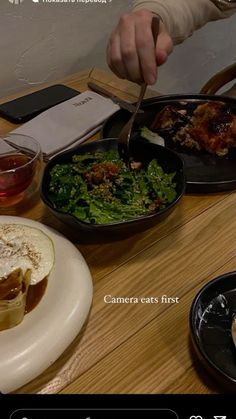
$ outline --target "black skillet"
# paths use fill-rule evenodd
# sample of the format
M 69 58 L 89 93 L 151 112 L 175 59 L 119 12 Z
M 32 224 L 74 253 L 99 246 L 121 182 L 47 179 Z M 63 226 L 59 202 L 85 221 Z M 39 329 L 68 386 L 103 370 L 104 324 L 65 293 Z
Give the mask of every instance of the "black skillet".
M 185 171 L 187 186 L 187 192 L 194 193 L 205 193 L 231 190 L 236 188 L 236 149 L 232 149 L 226 156 L 221 157 L 202 151 L 194 151 L 183 147 L 175 143 L 172 139 L 171 133 L 167 132 L 162 134 L 165 140 L 165 147 L 174 151 L 182 158 L 185 164 Z M 236 114 L 236 99 L 230 97 L 222 96 L 200 94 L 196 95 L 172 95 L 155 97 L 143 101 L 142 108 L 145 112 L 137 116 L 137 121 L 134 126 L 132 137 L 134 140 L 140 136 L 140 128 L 145 125 L 149 128 L 156 114 L 162 110 L 165 106 L 170 105 L 180 109 L 185 109 L 189 115 L 199 104 L 211 101 L 219 101 L 228 105 L 230 109 Z M 122 127 L 128 120 L 130 116 L 129 112 L 124 110 L 119 110 L 106 121 L 101 132 L 101 138 L 113 138 L 118 136 Z
M 104 240 L 105 235 L 109 238 L 115 238 L 125 236 L 141 231 L 156 224 L 165 218 L 175 207 L 179 202 L 183 195 L 185 190 L 185 182 L 183 162 L 181 158 L 174 152 L 168 149 L 151 143 L 147 144 L 140 140 L 134 143 L 131 139 L 130 148 L 132 155 L 136 161 L 141 161 L 146 166 L 155 157 L 166 173 L 176 173 L 174 180 L 176 184 L 176 190 L 177 194 L 175 200 L 164 208 L 155 213 L 132 219 L 108 224 L 93 224 L 84 222 L 67 213 L 64 213 L 55 208 L 51 200 L 49 186 L 51 177 L 50 174 L 51 169 L 57 164 L 71 163 L 73 154 L 83 154 L 88 152 L 105 151 L 113 149 L 117 150 L 117 139 L 103 139 L 105 140 L 96 141 L 81 145 L 72 149 L 62 152 L 51 159 L 45 168 L 41 186 L 41 197 L 44 202 L 57 218 L 59 218 L 62 222 L 71 226 L 78 235 L 82 238 L 81 233 L 85 233 L 89 239 Z

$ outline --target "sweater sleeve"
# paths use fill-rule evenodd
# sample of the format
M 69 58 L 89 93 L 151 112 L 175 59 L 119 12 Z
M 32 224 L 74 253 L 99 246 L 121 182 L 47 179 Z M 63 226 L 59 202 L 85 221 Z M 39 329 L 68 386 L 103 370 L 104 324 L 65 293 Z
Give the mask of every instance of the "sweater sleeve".
M 225 18 L 236 12 L 236 2 L 230 2 L 227 0 L 133 0 L 133 10 L 135 11 L 143 9 L 147 9 L 159 15 L 163 21 L 173 39 L 174 44 L 178 44 L 191 35 L 194 31 L 207 23 L 207 22 Z

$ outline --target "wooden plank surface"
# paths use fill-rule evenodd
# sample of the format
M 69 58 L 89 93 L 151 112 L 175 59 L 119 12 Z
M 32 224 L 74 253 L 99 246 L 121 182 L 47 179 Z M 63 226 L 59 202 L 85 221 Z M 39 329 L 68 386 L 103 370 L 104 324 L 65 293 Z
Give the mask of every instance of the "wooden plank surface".
M 122 345 L 98 362 L 78 379 L 64 389 L 61 393 L 91 393 L 91 387 L 95 393 L 99 393 L 101 385 L 106 393 L 131 393 L 163 394 L 216 393 L 221 393 L 225 391 L 209 374 L 202 366 L 198 360 L 190 342 L 188 316 L 192 300 L 203 285 L 214 277 L 236 269 L 235 257 L 220 267 L 217 271 L 203 279 L 200 283 L 181 296 L 181 302 L 179 306 L 175 305 L 166 307 L 164 311 L 136 333 Z M 132 352 L 132 357 L 127 356 Z

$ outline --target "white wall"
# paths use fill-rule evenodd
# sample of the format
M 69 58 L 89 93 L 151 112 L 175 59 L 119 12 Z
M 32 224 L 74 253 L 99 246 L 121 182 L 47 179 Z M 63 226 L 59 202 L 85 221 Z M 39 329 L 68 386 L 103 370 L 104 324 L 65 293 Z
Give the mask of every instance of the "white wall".
M 41 0 L 37 3 L 33 3 L 32 0 L 24 0 L 20 5 L 12 4 L 7 0 L 0 0 L 0 97 L 23 89 L 29 85 L 39 84 L 46 81 L 57 79 L 63 76 L 95 65 L 105 68 L 105 48 L 108 36 L 123 10 L 127 10 L 131 0 L 113 0 L 109 3 L 73 3 L 69 4 L 53 3 L 43 4 Z
M 0 96 L 23 90 L 29 85 L 33 85 L 60 78 L 66 75 L 91 66 L 96 66 L 106 68 L 105 53 L 107 38 L 120 14 L 129 8 L 131 0 L 113 0 L 109 3 L 68 4 L 52 3 L 34 3 L 30 0 L 25 0 L 19 5 L 12 4 L 7 0 L 1 0 L 0 13 Z M 197 32 L 181 46 L 177 46 L 167 64 L 160 69 L 157 89 L 165 93 L 192 92 L 197 92 L 209 77 L 220 69 L 236 61 L 236 15 L 231 18 L 221 22 L 211 23 Z
M 236 62 L 236 12 L 231 18 L 215 22 L 208 23 L 206 26 L 195 32 L 193 36 L 187 39 L 183 44 L 176 46 L 167 63 L 159 70 L 159 81 L 156 86 L 158 90 L 166 93 L 199 92 L 200 89 L 211 76 L 225 67 Z

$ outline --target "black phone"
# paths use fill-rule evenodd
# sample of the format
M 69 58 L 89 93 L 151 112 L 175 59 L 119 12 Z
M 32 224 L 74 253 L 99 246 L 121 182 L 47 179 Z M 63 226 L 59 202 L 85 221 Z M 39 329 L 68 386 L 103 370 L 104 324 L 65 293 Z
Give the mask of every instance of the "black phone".
M 42 112 L 48 109 L 73 97 L 77 96 L 80 92 L 67 86 L 58 84 L 48 87 L 27 95 L 0 105 L 0 115 L 11 122 L 16 123 L 23 123 L 33 118 Z

